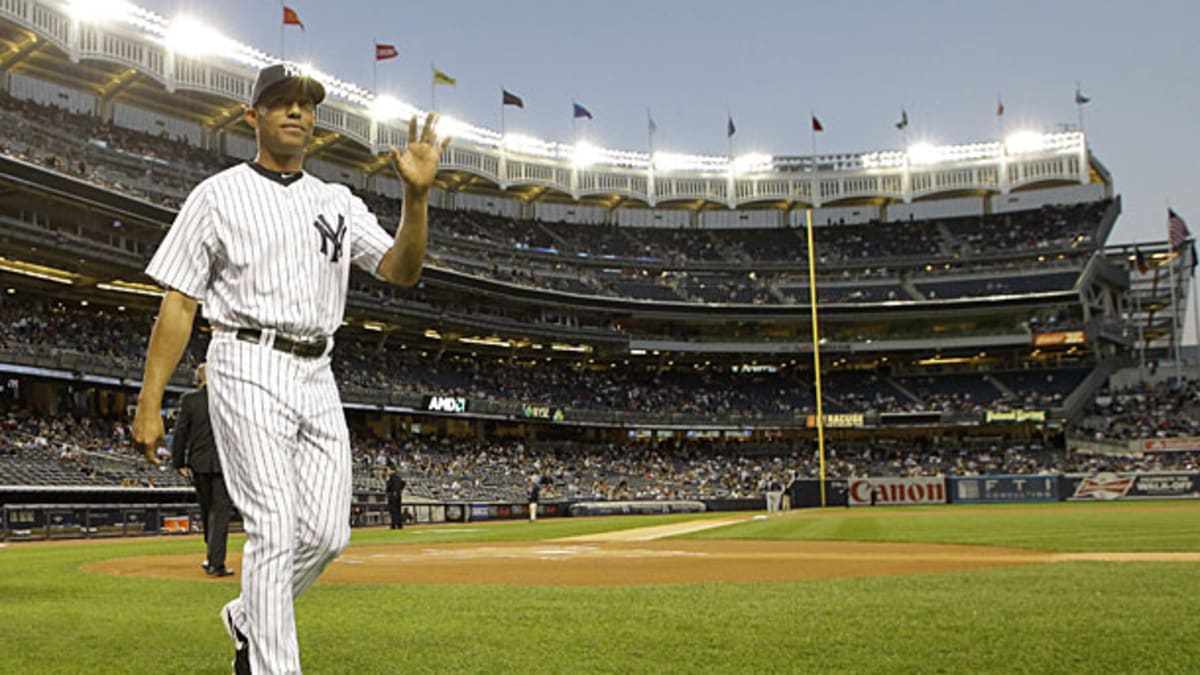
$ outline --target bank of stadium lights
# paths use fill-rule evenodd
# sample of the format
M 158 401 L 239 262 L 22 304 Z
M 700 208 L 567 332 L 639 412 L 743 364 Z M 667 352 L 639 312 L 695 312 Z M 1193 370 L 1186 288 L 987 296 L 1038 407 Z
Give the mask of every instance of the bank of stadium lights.
M 747 153 L 734 158 L 732 165 L 733 172 L 739 175 L 743 174 L 769 172 L 774 167 L 774 162 L 771 155 L 763 153 Z
M 79 21 L 89 23 L 100 23 L 115 20 L 122 20 L 134 7 L 131 3 L 114 0 L 69 0 L 66 6 L 66 10 L 69 16 Z
M 1005 142 L 1005 147 L 1008 154 L 1019 154 L 1042 151 L 1048 149 L 1052 140 L 1046 135 L 1030 131 L 1019 131 L 1013 133 L 1006 137 Z
M 656 152 L 653 156 L 652 162 L 656 172 L 665 173 L 681 171 L 726 172 L 728 170 L 729 162 L 728 158 L 723 156 L 711 156 L 689 155 L 665 152 Z
M 367 107 L 369 115 L 376 121 L 383 122 L 397 120 L 408 120 L 419 111 L 413 106 L 388 95 L 376 96 Z
M 599 148 L 589 143 L 583 142 L 575 144 L 571 149 L 571 163 L 577 168 L 587 168 L 597 163 L 601 160 L 601 152 Z
M 944 154 L 942 148 L 928 143 L 920 143 L 910 146 L 907 150 L 907 155 L 910 164 L 919 166 L 939 163 L 944 160 Z
M 501 143 L 504 149 L 514 153 L 554 159 L 559 157 L 558 144 L 553 143 L 522 134 L 507 133 L 503 136 Z
M 498 147 L 500 140 L 500 135 L 490 130 L 475 126 L 450 116 L 440 116 L 437 125 L 437 132 L 440 137 L 450 137 L 454 139 L 469 141 L 477 144 Z
M 164 37 L 164 46 L 176 53 L 188 56 L 200 56 L 216 54 L 230 55 L 236 53 L 238 44 L 197 19 L 189 16 L 179 16 L 172 21 Z

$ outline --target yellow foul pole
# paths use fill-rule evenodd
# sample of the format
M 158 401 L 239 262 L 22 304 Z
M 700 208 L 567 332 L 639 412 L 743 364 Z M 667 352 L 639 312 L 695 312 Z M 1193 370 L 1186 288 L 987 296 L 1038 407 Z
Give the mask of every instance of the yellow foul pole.
M 813 213 L 810 207 L 806 212 L 807 243 L 810 293 L 810 307 L 816 402 L 816 423 L 819 457 L 820 503 L 822 507 L 827 506 L 824 431 L 824 417 L 823 413 L 821 363 L 819 343 L 817 290 L 815 276 L 815 252 L 812 221 Z

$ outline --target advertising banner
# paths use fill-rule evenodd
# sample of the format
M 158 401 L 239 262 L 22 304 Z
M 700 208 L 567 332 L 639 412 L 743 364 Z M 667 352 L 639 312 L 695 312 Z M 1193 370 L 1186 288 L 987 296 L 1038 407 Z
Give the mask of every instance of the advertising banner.
M 423 397 L 422 406 L 423 409 L 431 412 L 438 412 L 456 414 L 465 413 L 468 409 L 468 401 L 465 397 L 457 396 L 427 395 Z
M 1046 421 L 1046 410 L 1028 410 L 1018 409 L 1016 410 L 997 411 L 989 410 L 984 412 L 984 423 L 1025 423 L 1032 422 L 1041 423 Z
M 880 505 L 890 505 L 943 504 L 947 503 L 947 497 L 944 477 L 913 477 L 911 478 L 856 478 L 848 480 L 848 501 L 851 506 Z
M 1056 332 L 1038 333 L 1033 336 L 1033 345 L 1039 347 L 1081 344 L 1086 342 L 1086 333 L 1083 331 L 1067 331 L 1063 332 Z
M 523 415 L 525 418 L 558 421 L 564 421 L 564 414 L 562 409 L 557 407 L 541 405 L 525 405 L 523 408 Z
M 1058 474 L 1052 475 L 993 475 L 952 477 L 948 478 L 950 502 L 968 504 L 979 503 L 1028 502 L 1060 501 L 1060 478 Z
M 836 413 L 834 414 L 824 414 L 822 417 L 825 428 L 858 428 L 864 426 L 865 420 L 863 413 Z M 812 428 L 816 426 L 816 415 L 808 415 L 806 418 L 806 426 Z
M 1064 475 L 1061 480 L 1061 491 L 1070 501 L 1093 501 L 1200 498 L 1200 472 L 1162 472 L 1158 473 L 1100 473 L 1093 475 Z
M 1173 438 L 1145 439 L 1137 442 L 1143 452 L 1200 452 L 1200 437 L 1181 437 Z

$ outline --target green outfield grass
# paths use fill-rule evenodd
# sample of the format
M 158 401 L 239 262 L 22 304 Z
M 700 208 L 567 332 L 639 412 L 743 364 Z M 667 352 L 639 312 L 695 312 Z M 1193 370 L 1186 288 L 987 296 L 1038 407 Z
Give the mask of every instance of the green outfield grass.
M 608 587 L 578 587 L 317 585 L 296 604 L 304 663 L 308 673 L 583 672 L 755 673 L 770 672 L 1120 672 L 1196 673 L 1200 650 L 1195 627 L 1200 616 L 1200 563 L 1063 563 L 936 575 L 847 579 L 828 581 Z M 139 555 L 192 552 L 201 560 L 201 544 L 194 538 L 46 545 L 13 544 L 0 550 L 0 673 L 226 673 L 230 648 L 216 615 L 237 586 L 205 579 L 178 581 L 112 577 L 79 571 L 85 562 Z M 845 539 L 971 543 L 1068 551 L 1200 551 L 1200 512 L 1172 509 L 1170 505 L 1075 504 L 1032 508 L 893 508 L 752 521 L 690 536 L 771 539 Z M 352 545 L 417 542 L 532 540 L 659 524 L 695 516 L 594 519 L 357 531 Z

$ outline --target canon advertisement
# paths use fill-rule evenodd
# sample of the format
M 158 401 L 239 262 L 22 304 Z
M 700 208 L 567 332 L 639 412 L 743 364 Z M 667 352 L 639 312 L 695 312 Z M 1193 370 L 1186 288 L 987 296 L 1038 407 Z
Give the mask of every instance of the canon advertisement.
M 947 504 L 945 479 L 941 477 L 915 477 L 913 478 L 869 478 L 849 479 L 848 484 L 848 495 L 850 506 L 889 505 Z

